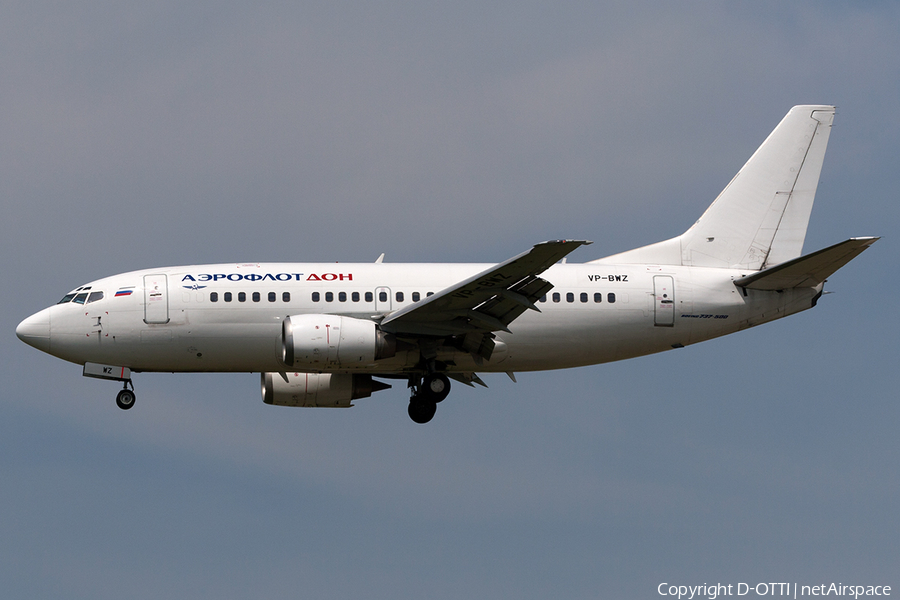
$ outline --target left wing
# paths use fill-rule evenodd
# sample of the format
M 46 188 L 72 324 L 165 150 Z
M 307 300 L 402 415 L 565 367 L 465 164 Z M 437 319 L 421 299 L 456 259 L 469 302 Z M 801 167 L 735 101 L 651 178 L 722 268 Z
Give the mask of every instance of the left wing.
M 539 311 L 534 302 L 554 286 L 538 275 L 577 248 L 592 242 L 558 240 L 539 243 L 530 250 L 420 301 L 389 314 L 381 323 L 382 329 L 396 335 L 439 337 L 465 334 L 469 351 L 489 358 L 493 342 L 482 338 L 494 331 L 509 331 L 508 325 L 527 309 Z M 478 349 L 480 344 L 487 344 L 489 348 Z

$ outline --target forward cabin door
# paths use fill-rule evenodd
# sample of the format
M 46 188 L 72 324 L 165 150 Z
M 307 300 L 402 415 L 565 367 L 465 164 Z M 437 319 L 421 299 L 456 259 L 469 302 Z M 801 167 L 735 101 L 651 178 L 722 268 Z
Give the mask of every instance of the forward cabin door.
M 167 285 L 167 276 L 164 274 L 156 275 L 144 275 L 144 295 L 145 313 L 144 322 L 148 324 L 164 324 L 169 322 L 169 303 Z
M 655 303 L 654 324 L 657 326 L 670 327 L 674 326 L 675 316 L 674 280 L 672 276 L 658 275 L 654 277 L 654 289 Z

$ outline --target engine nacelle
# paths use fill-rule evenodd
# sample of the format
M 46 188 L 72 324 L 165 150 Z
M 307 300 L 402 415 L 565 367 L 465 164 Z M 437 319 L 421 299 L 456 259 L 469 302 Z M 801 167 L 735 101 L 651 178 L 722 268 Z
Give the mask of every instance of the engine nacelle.
M 323 369 L 347 366 L 370 364 L 379 359 L 393 357 L 396 352 L 396 342 L 395 337 L 378 329 L 373 321 L 329 314 L 312 314 L 287 317 L 283 323 L 282 348 L 282 359 L 285 364 L 291 367 Z
M 353 407 L 352 400 L 368 397 L 375 391 L 389 388 L 392 386 L 372 379 L 371 375 L 317 373 L 285 373 L 289 381 L 285 381 L 280 373 L 262 373 L 261 380 L 262 396 L 264 403 L 272 405 L 302 407 Z

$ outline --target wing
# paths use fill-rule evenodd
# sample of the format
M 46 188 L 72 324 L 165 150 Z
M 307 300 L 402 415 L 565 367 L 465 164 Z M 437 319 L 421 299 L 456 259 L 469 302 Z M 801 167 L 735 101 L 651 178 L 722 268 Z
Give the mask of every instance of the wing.
M 387 315 L 381 323 L 382 329 L 396 335 L 435 337 L 466 335 L 466 350 L 488 358 L 494 343 L 483 336 L 495 331 L 509 331 L 508 325 L 527 309 L 539 311 L 534 302 L 554 286 L 538 275 L 580 246 L 592 242 L 559 240 L 539 243 L 530 250 L 424 299 Z M 479 350 L 479 345 L 490 346 Z

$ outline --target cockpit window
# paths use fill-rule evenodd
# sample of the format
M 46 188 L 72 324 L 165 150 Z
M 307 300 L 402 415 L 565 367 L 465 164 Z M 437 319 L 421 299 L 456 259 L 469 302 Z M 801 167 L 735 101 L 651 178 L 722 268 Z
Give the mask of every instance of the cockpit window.
M 58 304 L 62 304 L 67 303 L 72 301 L 76 294 L 75 293 L 71 293 L 66 295 L 58 302 Z
M 96 292 L 91 292 L 88 298 L 86 303 L 89 304 L 103 299 L 104 295 L 102 291 L 94 291 Z
M 88 296 L 88 293 L 78 293 L 72 301 L 77 304 L 84 304 Z

